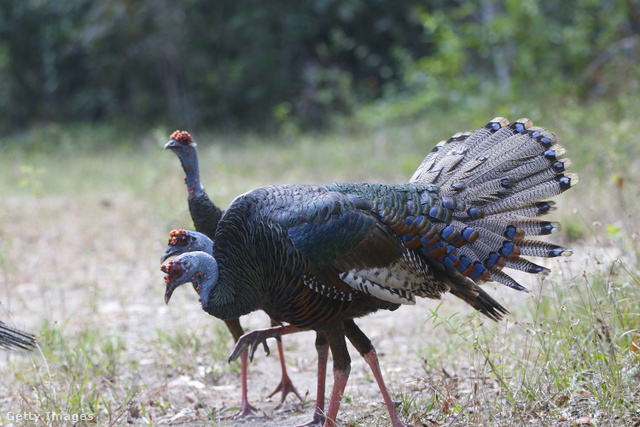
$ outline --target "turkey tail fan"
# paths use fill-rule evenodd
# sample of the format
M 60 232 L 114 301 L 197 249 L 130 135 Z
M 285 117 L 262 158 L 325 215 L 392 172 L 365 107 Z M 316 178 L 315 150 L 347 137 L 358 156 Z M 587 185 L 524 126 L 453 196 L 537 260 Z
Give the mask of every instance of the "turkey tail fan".
M 545 276 L 550 270 L 521 257 L 526 256 L 552 257 L 571 255 L 571 250 L 545 242 L 530 239 L 529 237 L 547 235 L 560 231 L 560 223 L 538 218 L 556 209 L 555 203 L 547 199 L 568 190 L 578 182 L 578 175 L 566 172 L 572 162 L 564 157 L 565 149 L 558 143 L 555 135 L 544 128 L 534 126 L 530 119 L 520 119 L 511 123 L 507 119 L 498 117 L 476 131 L 459 133 L 440 143 L 427 155 L 409 182 L 418 185 L 437 185 L 441 199 L 453 199 L 464 208 L 454 212 L 450 224 L 459 234 L 474 237 L 450 248 L 440 261 L 478 283 L 491 280 L 519 290 L 527 290 L 502 270 L 508 268 Z M 469 302 L 467 297 L 452 288 L 452 292 Z M 440 240 L 447 240 L 440 231 Z
M 16 348 L 26 350 L 33 350 L 36 346 L 36 340 L 34 335 L 13 328 L 0 321 L 0 347 L 7 349 L 12 349 Z
M 410 183 L 423 184 L 433 184 L 440 185 L 443 177 L 449 176 L 449 172 L 454 169 L 468 154 L 469 147 L 479 145 L 484 145 L 484 142 L 491 137 L 509 122 L 503 118 L 496 118 L 483 127 L 473 132 L 461 132 L 454 135 L 448 140 L 439 142 L 431 151 L 423 161 L 410 180 Z

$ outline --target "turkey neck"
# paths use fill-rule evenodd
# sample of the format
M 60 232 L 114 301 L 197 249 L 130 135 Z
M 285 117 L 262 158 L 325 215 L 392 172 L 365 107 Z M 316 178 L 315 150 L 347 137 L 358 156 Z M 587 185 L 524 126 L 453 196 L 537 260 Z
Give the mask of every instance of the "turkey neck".
M 220 219 L 223 213 L 209 198 L 206 192 L 202 191 L 199 195 L 189 194 L 188 203 L 190 214 L 196 230 L 204 234 L 211 239 L 215 238 L 215 233 Z
M 257 237 L 247 230 L 246 216 L 248 209 L 242 209 L 234 211 L 227 211 L 220 222 L 214 241 L 212 254 L 217 263 L 216 271 L 218 275 L 213 286 L 204 286 L 201 292 L 202 308 L 211 315 L 223 320 L 232 319 L 259 309 L 267 298 L 263 285 L 268 279 L 268 275 L 261 270 L 263 265 L 253 248 L 253 240 Z
M 202 289 L 200 293 L 202 308 L 211 315 L 222 320 L 236 319 L 241 316 L 247 314 L 260 308 L 263 295 L 255 285 L 258 280 L 247 279 L 245 274 L 228 278 L 224 268 L 218 263 L 220 277 L 211 277 L 207 278 L 202 281 Z M 251 270 L 251 265 L 246 267 Z
M 185 181 L 189 193 L 189 197 L 194 196 L 199 196 L 204 193 L 204 189 L 200 183 L 200 179 L 198 157 L 196 146 L 192 146 L 179 153 L 179 158 L 186 177 Z
M 187 150 L 180 152 L 179 157 L 183 169 L 185 173 L 185 181 L 189 193 L 188 198 L 188 203 L 190 214 L 196 230 L 213 239 L 220 219 L 222 215 L 222 210 L 211 201 L 200 182 L 199 166 L 197 150 L 195 146 L 191 146 Z

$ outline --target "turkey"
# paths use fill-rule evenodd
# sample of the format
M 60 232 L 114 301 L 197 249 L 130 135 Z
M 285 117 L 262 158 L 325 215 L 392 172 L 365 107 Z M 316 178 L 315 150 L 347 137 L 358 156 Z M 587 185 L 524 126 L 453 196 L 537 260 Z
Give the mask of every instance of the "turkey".
M 213 247 L 213 241 L 203 234 L 195 231 L 181 229 L 181 230 L 171 230 L 168 245 L 161 259 L 162 264 L 168 259 L 177 256 L 183 253 L 201 251 L 212 255 Z M 317 333 L 316 346 L 318 357 L 318 375 L 316 404 L 312 421 L 307 425 L 314 425 L 321 424 L 324 420 L 324 399 L 326 372 L 326 367 L 328 359 L 328 346 L 326 339 L 322 333 Z M 281 358 L 281 364 L 283 363 Z
M 9 326 L 0 320 L 0 347 L 7 349 L 14 349 L 33 350 L 36 346 L 36 341 L 33 335 L 16 329 Z
M 199 167 L 196 144 L 189 133 L 184 131 L 174 131 L 168 143 L 163 147 L 174 152 L 179 159 L 185 174 L 185 181 L 188 191 L 188 204 L 191 217 L 197 231 L 212 239 L 214 238 L 219 221 L 223 214 L 222 210 L 211 201 L 200 181 Z M 270 397 L 281 391 L 281 405 L 291 391 L 302 401 L 303 399 L 292 383 L 286 369 L 284 354 L 282 343 L 278 342 L 278 346 L 281 364 L 282 374 L 280 385 L 268 396 Z M 241 406 L 238 412 L 229 417 L 241 417 L 254 415 L 255 408 L 248 401 L 247 374 L 248 367 L 246 354 L 241 357 L 242 395 Z M 244 333 L 243 329 L 238 318 L 224 320 L 233 337 L 236 342 Z
M 195 284 L 203 310 L 220 319 L 230 319 L 261 309 L 285 326 L 249 333 L 238 342 L 231 359 L 251 345 L 251 353 L 269 337 L 310 329 L 325 333 L 333 358 L 334 384 L 326 416 L 326 425 L 334 426 L 351 367 L 345 337 L 351 342 L 371 368 L 394 426 L 404 426 L 385 387 L 374 346 L 353 320 L 381 309 L 395 310 L 402 304 L 415 304 L 415 297 L 438 299 L 448 291 L 493 320 L 500 320 L 508 311 L 478 285 L 486 281 L 497 281 L 517 290 L 527 290 L 503 270 L 508 268 L 535 274 L 547 274 L 549 270 L 528 260 L 524 256 L 554 257 L 571 255 L 570 249 L 527 237 L 551 234 L 560 229 L 560 224 L 537 218 L 553 210 L 555 203 L 545 200 L 571 188 L 579 180 L 576 174 L 564 173 L 571 161 L 562 158 L 564 151 L 553 134 L 524 118 L 512 123 L 498 117 L 476 131 L 460 133 L 440 143 L 429 153 L 408 183 L 398 185 L 351 183 L 320 185 L 274 185 L 257 189 L 236 198 L 221 217 L 214 240 L 213 256 L 203 252 L 184 253 L 161 268 L 166 273 L 165 303 L 169 302 L 174 291 L 185 282 Z

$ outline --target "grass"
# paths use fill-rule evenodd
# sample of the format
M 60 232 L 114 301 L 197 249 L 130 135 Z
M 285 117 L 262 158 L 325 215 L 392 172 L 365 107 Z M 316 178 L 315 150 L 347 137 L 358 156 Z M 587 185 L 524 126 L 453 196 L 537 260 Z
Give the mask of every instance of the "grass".
M 433 312 L 434 327 L 446 327 L 451 330 L 455 342 L 468 351 L 468 373 L 464 375 L 447 373 L 460 371 L 438 362 L 426 364 L 423 381 L 431 391 L 426 399 L 421 394 L 404 396 L 403 402 L 408 414 L 414 413 L 442 422 L 463 425 L 506 425 L 512 423 L 545 425 L 590 418 L 595 425 L 632 425 L 638 421 L 640 398 L 638 388 L 640 354 L 637 350 L 640 322 L 638 310 L 628 303 L 637 301 L 640 294 L 640 282 L 629 276 L 623 265 L 616 261 L 606 276 L 583 273 L 567 283 L 545 283 L 532 304 L 520 307 L 506 323 L 495 325 L 480 325 L 477 316 L 445 317 Z M 433 360 L 448 360 L 445 354 L 438 354 Z
M 227 413 L 239 403 L 239 367 L 225 363 L 232 341 L 223 324 L 201 312 L 191 291 L 176 293 L 169 308 L 162 303 L 163 284 L 158 262 L 170 229 L 190 226 L 181 172 L 174 156 L 160 149 L 171 129 L 156 129 L 127 137 L 111 129 L 50 127 L 33 130 L 17 138 L 21 145 L 0 147 L 0 185 L 4 205 L 0 215 L 0 317 L 23 328 L 38 332 L 41 352 L 0 354 L 0 425 L 17 424 L 9 413 L 50 414 L 84 417 L 83 421 L 52 417 L 39 425 L 193 425 L 234 425 L 234 421 L 216 421 L 216 416 Z M 378 348 L 386 379 L 400 404 L 401 418 L 416 425 L 640 425 L 640 309 L 638 230 L 637 222 L 640 150 L 635 135 L 640 104 L 631 97 L 585 107 L 568 100 L 556 100 L 554 108 L 534 110 L 534 119 L 558 132 L 581 178 L 580 186 L 558 199 L 563 232 L 554 238 L 575 248 L 571 261 L 551 263 L 554 275 L 543 281 L 527 278 L 532 294 L 519 294 L 490 285 L 486 287 L 512 311 L 505 322 L 490 323 L 451 298 L 370 317 L 359 322 Z M 421 121 L 373 120 L 380 109 L 328 133 L 284 137 L 252 135 L 218 135 L 195 130 L 207 192 L 222 206 L 250 188 L 272 183 L 317 183 L 335 181 L 404 182 L 433 144 L 458 130 L 481 125 L 498 113 L 514 118 L 525 106 L 498 106 L 494 110 L 472 106 L 451 116 L 433 112 Z M 257 425 L 293 424 L 308 421 L 314 402 L 298 405 L 290 397 L 282 411 L 273 410 L 280 399 L 264 400 L 277 383 L 278 358 L 259 355 L 250 370 L 250 401 L 270 416 L 256 420 Z M 348 425 L 388 425 L 372 375 L 354 353 L 353 369 L 339 418 Z M 285 339 L 288 365 L 301 392 L 315 393 L 315 358 L 312 339 L 302 335 Z M 250 328 L 267 326 L 267 320 L 256 313 L 242 322 Z M 56 141 L 54 150 L 45 146 L 43 140 Z M 115 147 L 105 147 L 113 139 L 121 140 Z

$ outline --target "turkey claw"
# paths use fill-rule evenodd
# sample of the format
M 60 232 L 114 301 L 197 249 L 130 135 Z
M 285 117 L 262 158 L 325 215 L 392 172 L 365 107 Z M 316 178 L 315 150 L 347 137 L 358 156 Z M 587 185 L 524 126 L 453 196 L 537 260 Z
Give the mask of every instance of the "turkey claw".
M 267 338 L 275 337 L 279 342 L 281 334 L 279 330 L 273 331 L 277 328 L 269 328 L 271 329 L 256 330 L 248 333 L 239 338 L 228 360 L 230 362 L 235 360 L 246 350 L 250 347 L 249 354 L 249 360 L 253 361 L 254 356 L 259 344 L 262 344 L 267 356 L 270 355 L 270 350 L 266 342 Z
M 262 341 L 264 342 L 262 343 L 265 351 L 268 357 L 270 354 L 270 350 L 267 344 L 266 345 L 266 341 Z M 249 358 L 251 362 L 253 361 L 253 357 L 255 352 L 256 347 L 254 346 L 252 346 L 251 351 L 249 355 Z
M 251 405 L 247 402 L 243 402 L 239 410 L 235 413 L 218 417 L 218 420 L 243 419 L 251 418 L 258 416 L 256 408 Z

